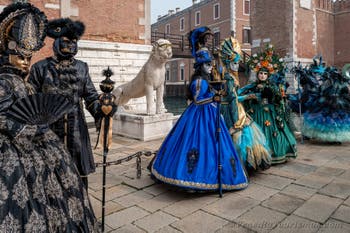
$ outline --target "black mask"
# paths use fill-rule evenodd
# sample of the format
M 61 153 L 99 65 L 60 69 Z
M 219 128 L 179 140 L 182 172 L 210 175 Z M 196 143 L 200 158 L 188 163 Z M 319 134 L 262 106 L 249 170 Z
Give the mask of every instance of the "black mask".
M 78 50 L 77 40 L 75 39 L 69 39 L 65 37 L 59 37 L 61 38 L 57 38 L 54 42 L 54 51 L 56 55 L 60 58 L 65 59 L 69 59 L 73 57 L 77 54 Z

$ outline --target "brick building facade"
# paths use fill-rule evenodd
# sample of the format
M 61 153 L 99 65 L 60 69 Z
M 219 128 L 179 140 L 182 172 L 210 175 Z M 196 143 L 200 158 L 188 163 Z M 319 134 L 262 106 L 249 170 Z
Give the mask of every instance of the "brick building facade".
M 269 42 L 273 44 L 281 56 L 286 56 L 287 60 L 292 64 L 296 62 L 310 63 L 315 55 L 322 55 L 327 65 L 333 65 L 341 68 L 346 63 L 350 63 L 350 52 L 348 48 L 348 44 L 350 39 L 350 28 L 347 26 L 350 22 L 350 1 L 346 0 L 294 0 L 282 1 L 266 0 L 262 1 L 256 0 L 251 0 L 251 8 L 252 46 L 252 52 L 256 52 L 263 46 L 264 42 Z
M 249 16 L 250 12 L 250 0 L 193 0 L 192 6 L 182 10 L 178 8 L 174 10 L 169 10 L 168 14 L 158 18 L 157 22 L 151 25 L 152 34 L 163 35 L 171 41 L 176 37 L 181 36 L 183 40 L 187 43 L 187 34 L 193 29 L 204 26 L 208 26 L 214 34 L 212 43 L 217 47 L 222 40 L 233 34 L 241 43 L 243 51 L 249 54 L 251 45 Z M 184 95 L 185 85 L 188 81 L 193 71 L 193 60 L 191 56 L 186 59 L 175 55 L 172 60 L 166 66 L 167 70 L 166 81 L 167 86 L 166 95 Z M 188 54 L 188 51 L 184 51 L 184 54 Z
M 150 0 L 135 0 L 131 1 L 125 0 L 93 0 L 17 0 L 23 2 L 30 2 L 40 9 L 45 12 L 49 20 L 60 17 L 67 17 L 84 22 L 86 28 L 85 33 L 78 44 L 79 51 L 76 57 L 88 63 L 92 79 L 97 89 L 99 89 L 99 83 L 103 78 L 101 72 L 109 65 L 114 72 L 112 78 L 118 86 L 134 78 L 147 60 L 150 54 L 152 48 L 150 44 Z M 45 40 L 46 46 L 33 57 L 32 63 L 39 60 L 52 55 L 52 39 L 48 38 Z M 134 109 L 145 108 L 145 98 L 141 98 L 130 101 L 130 108 Z M 15 0 L 0 0 L 0 10 L 2 10 L 6 5 L 17 1 Z

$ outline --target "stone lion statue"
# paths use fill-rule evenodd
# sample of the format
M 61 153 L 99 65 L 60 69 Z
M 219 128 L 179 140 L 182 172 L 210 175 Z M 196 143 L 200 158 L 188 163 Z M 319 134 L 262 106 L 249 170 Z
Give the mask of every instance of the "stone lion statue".
M 156 89 L 156 114 L 158 114 L 166 112 L 163 101 L 164 86 L 165 76 L 165 65 L 168 60 L 172 57 L 172 51 L 171 44 L 168 40 L 160 39 L 151 45 L 153 46 L 152 52 L 148 60 L 134 79 L 129 82 L 122 85 L 116 88 L 113 93 L 116 97 L 115 103 L 119 106 L 125 105 L 130 99 L 135 98 L 146 96 L 147 108 L 147 115 L 151 115 L 151 110 L 154 109 L 153 92 Z

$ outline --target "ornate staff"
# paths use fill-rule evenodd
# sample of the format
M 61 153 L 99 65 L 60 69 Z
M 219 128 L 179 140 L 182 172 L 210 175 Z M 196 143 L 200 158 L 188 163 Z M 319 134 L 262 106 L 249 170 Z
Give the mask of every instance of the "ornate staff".
M 100 88 L 103 93 L 99 97 L 100 102 L 101 104 L 101 108 L 103 115 L 100 127 L 99 138 L 103 138 L 103 180 L 102 185 L 103 183 L 102 190 L 102 232 L 104 232 L 105 216 L 105 195 L 106 187 L 105 189 L 106 181 L 106 168 L 107 164 L 106 163 L 108 151 L 111 145 L 112 133 L 113 114 L 115 113 L 116 107 L 114 104 L 115 96 L 111 92 L 114 88 L 115 82 L 110 79 L 113 74 L 112 70 L 108 67 L 107 69 L 103 70 L 103 74 L 106 78 L 100 83 Z
M 223 95 L 225 91 L 225 87 L 224 86 L 226 81 L 224 80 L 218 80 L 214 81 L 209 81 L 209 82 L 216 91 L 216 92 L 213 98 L 214 100 L 217 104 L 216 126 L 216 138 L 218 145 L 217 151 L 218 153 L 218 182 L 219 186 L 218 189 L 219 193 L 219 197 L 222 197 L 222 172 L 221 153 L 221 145 L 220 141 L 221 135 L 222 129 L 221 131 L 220 120 L 221 114 L 220 110 L 222 95 Z

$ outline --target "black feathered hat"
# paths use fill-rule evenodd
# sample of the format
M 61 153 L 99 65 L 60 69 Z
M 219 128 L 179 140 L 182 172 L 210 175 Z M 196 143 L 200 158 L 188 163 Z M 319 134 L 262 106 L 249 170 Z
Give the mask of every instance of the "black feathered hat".
M 45 30 L 47 25 L 47 19 L 45 14 L 37 8 L 31 4 L 27 3 L 14 3 L 4 8 L 0 15 L 0 50 L 2 53 L 13 54 L 20 54 L 26 56 L 30 56 L 35 51 L 37 51 L 44 46 L 44 40 L 46 36 Z
M 69 18 L 59 18 L 61 19 L 57 19 L 49 21 L 48 25 L 47 34 L 48 36 L 55 39 L 58 38 L 62 37 L 66 37 L 70 39 L 79 39 L 83 35 L 85 30 L 85 26 L 82 22 L 78 21 L 74 21 Z

